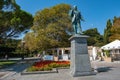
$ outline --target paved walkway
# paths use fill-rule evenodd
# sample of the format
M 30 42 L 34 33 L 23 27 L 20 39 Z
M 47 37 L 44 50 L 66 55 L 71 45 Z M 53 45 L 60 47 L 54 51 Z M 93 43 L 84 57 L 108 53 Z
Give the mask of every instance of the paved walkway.
M 8 80 L 9 80 L 9 78 L 10 78 L 14 75 L 16 75 L 20 73 L 33 63 L 35 61 L 39 60 L 41 59 L 37 57 L 34 57 L 30 58 L 26 58 L 23 60 L 20 59 L 22 58 L 11 58 L 8 60 L 18 60 L 18 63 L 12 66 L 8 67 L 4 69 L 0 69 L 0 80 L 6 80 L 8 78 Z M 3 59 L 2 59 L 0 60 L 5 60 Z
M 92 62 L 92 67 L 97 67 L 95 68 L 99 67 L 97 68 L 104 67 L 109 67 L 109 70 L 105 71 L 107 72 L 102 72 L 95 74 L 97 75 L 88 76 L 76 77 L 72 77 L 70 74 L 70 69 L 61 69 L 60 68 L 59 73 L 55 73 L 41 74 L 37 74 L 25 75 L 21 75 L 20 72 L 24 70 L 28 65 L 29 64 L 25 64 L 25 63 L 17 65 L 15 70 L 11 70 L 13 71 L 11 75 L 10 73 L 10 75 L 3 79 L 1 80 L 120 80 L 120 62 L 109 63 L 107 62 Z

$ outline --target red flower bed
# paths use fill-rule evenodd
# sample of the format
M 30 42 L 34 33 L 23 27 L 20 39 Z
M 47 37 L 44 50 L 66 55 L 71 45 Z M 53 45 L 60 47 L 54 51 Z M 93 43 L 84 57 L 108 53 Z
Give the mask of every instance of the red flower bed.
M 49 64 L 54 63 L 61 65 L 64 64 L 62 65 L 68 64 L 69 66 L 70 62 L 68 61 L 51 61 L 45 60 L 47 61 L 43 61 L 37 62 L 32 66 L 36 67 L 40 67 L 38 68 L 43 67 L 47 65 L 51 65 Z
M 46 61 L 35 62 L 34 65 L 27 69 L 29 70 L 26 71 L 41 71 L 52 70 L 52 68 L 63 67 L 69 67 L 70 66 L 70 62 L 68 61 L 52 61 L 44 60 Z

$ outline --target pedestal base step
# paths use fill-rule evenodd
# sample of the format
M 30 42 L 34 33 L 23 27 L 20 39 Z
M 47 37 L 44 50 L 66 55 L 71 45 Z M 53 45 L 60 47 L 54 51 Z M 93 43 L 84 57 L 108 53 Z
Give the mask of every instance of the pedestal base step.
M 94 72 L 90 71 L 92 72 L 73 72 L 71 73 L 73 77 L 84 76 L 96 75 L 97 73 L 98 72 Z

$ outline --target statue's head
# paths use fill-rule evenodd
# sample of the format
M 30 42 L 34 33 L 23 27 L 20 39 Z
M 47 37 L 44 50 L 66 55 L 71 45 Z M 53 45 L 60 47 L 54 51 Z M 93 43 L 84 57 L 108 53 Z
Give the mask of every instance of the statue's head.
M 74 10 L 77 10 L 77 6 L 75 5 L 73 6 Z

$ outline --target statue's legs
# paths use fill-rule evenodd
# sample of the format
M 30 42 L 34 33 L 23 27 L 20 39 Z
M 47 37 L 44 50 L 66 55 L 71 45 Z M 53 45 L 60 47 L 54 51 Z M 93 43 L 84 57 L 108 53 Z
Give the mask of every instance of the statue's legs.
M 80 23 L 77 23 L 77 33 L 82 34 L 82 31 Z
M 74 24 L 73 27 L 74 29 L 74 33 L 77 34 L 77 25 Z

